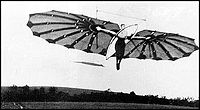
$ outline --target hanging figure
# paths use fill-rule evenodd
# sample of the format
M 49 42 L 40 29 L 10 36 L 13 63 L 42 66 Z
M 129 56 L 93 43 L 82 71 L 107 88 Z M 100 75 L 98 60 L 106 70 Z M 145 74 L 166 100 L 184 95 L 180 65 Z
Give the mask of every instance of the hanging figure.
M 127 36 L 127 31 L 124 31 L 119 34 L 118 35 L 118 39 L 115 44 L 115 48 L 116 54 L 115 52 L 116 58 L 116 67 L 118 71 L 120 68 L 120 64 L 122 59 L 124 55 L 125 47 L 126 43 L 125 45 L 125 39 Z M 125 24 L 121 24 L 121 29 L 124 29 L 125 28 Z
M 118 71 L 120 68 L 120 63 L 124 55 L 125 45 L 125 38 L 121 38 L 119 37 L 115 45 L 116 57 L 116 67 Z
M 125 26 L 125 24 L 121 24 L 121 31 L 117 33 L 114 32 L 109 30 L 103 29 L 101 27 L 97 27 L 95 28 L 99 31 L 102 31 L 113 35 L 114 36 L 115 36 L 111 41 L 107 51 L 106 59 L 110 58 L 114 53 L 116 57 L 116 69 L 118 70 L 120 69 L 120 65 L 121 61 L 124 56 L 125 48 L 126 44 L 125 40 L 130 40 L 131 38 L 134 34 L 132 34 L 129 36 L 127 36 L 128 34 L 126 30 L 123 29 L 127 28 Z M 114 46 L 114 49 L 111 48 Z M 135 25 L 137 25 L 136 23 Z

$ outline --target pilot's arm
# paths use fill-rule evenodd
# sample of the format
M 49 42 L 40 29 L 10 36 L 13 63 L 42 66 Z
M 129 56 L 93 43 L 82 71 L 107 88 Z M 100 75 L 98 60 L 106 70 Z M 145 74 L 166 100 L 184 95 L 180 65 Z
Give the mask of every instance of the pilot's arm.
M 100 31 L 110 34 L 114 35 L 115 36 L 118 34 L 116 32 L 105 29 L 102 29 L 102 28 L 98 26 L 98 27 L 95 28 L 99 31 Z

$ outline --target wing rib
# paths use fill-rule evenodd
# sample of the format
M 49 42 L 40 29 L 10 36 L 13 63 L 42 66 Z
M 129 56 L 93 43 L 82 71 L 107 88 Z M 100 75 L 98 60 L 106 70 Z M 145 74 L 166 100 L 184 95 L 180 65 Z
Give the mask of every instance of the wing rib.
M 70 48 L 74 48 L 74 45 L 78 43 L 80 41 L 87 36 L 86 34 L 88 33 L 86 33 L 81 36 L 70 45 L 67 44 L 63 46 Z
M 79 30 L 77 31 L 63 35 L 53 40 L 57 41 L 61 40 L 71 35 L 77 34 L 80 33 L 81 30 Z
M 169 52 L 170 51 L 166 51 L 168 50 L 159 42 L 157 44 L 161 47 L 165 54 L 168 56 L 169 60 L 176 60 L 178 58 L 173 58 Z
M 143 44 L 145 41 L 144 41 L 142 42 L 141 42 L 135 46 L 132 50 L 125 55 L 125 58 L 129 58 L 128 57 L 132 52 L 133 54 L 133 51 Z
M 172 40 L 179 42 L 184 43 L 191 46 L 195 47 L 195 49 L 199 49 L 198 48 L 197 46 L 187 42 L 180 40 L 172 38 L 166 38 Z
M 77 19 L 72 18 L 64 16 L 52 14 L 42 13 L 37 13 L 33 14 L 30 14 L 30 18 L 31 17 L 35 15 L 39 15 L 48 16 L 54 17 L 63 18 L 68 20 L 77 21 Z M 80 22 L 82 22 L 81 20 Z
M 146 45 L 146 40 L 143 44 L 143 46 L 140 54 L 137 58 L 141 59 L 145 59 L 146 57 L 144 54 L 145 51 L 144 51 L 146 47 L 147 43 Z

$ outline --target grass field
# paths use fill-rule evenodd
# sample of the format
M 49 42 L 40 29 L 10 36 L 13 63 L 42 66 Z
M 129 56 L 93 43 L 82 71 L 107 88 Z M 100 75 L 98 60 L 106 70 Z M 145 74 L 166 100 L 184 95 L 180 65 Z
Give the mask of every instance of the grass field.
M 175 106 L 167 105 L 163 105 L 145 104 L 127 103 L 119 103 L 101 102 L 22 102 L 18 103 L 12 102 L 4 102 L 6 103 L 1 103 L 1 109 L 36 109 L 199 109 L 197 108 L 191 107 Z
M 78 95 L 82 93 L 90 94 L 91 92 L 96 93 L 104 92 L 100 90 L 84 89 L 78 88 L 62 87 L 56 87 L 57 89 L 57 91 L 61 91 L 66 93 L 70 93 L 68 94 L 71 95 L 77 94 Z M 39 87 L 44 87 L 46 92 L 48 91 L 48 89 L 52 86 L 30 86 L 30 90 L 37 89 L 41 88 Z M 7 86 L 1 86 L 1 93 L 3 93 L 8 90 L 9 87 Z

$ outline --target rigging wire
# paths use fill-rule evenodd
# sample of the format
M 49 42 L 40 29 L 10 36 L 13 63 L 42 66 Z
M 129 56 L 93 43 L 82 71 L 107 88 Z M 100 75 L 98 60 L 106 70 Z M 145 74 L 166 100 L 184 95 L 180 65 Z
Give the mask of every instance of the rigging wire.
M 96 5 L 96 7 L 96 18 L 97 20 L 97 16 L 98 10 Z
M 97 12 L 100 12 L 114 15 L 125 17 L 139 20 L 146 21 L 148 21 L 146 19 L 134 17 L 123 15 L 119 14 L 106 11 L 100 10 L 97 9 L 97 6 L 96 8 L 96 15 L 97 17 Z

